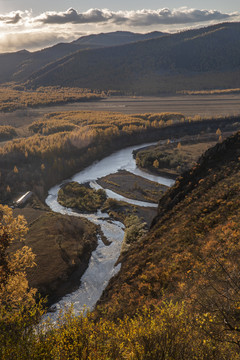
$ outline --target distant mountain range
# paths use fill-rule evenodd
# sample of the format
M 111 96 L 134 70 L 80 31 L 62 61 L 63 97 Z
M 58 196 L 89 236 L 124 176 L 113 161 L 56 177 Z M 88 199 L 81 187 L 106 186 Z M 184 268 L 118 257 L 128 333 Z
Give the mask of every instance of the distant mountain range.
M 8 53 L 0 54 L 0 83 L 12 81 L 24 81 L 33 73 L 37 71 L 46 65 L 76 52 L 80 50 L 86 50 L 126 44 L 138 41 L 155 38 L 162 36 L 165 34 L 158 31 L 145 34 L 134 33 L 125 31 L 116 31 L 118 32 L 103 33 L 81 37 L 77 40 L 70 43 L 60 43 L 48 48 L 45 48 L 39 51 L 31 52 L 24 50 L 12 53 Z
M 198 29 L 172 34 L 165 34 L 157 32 L 146 34 L 137 34 L 126 32 L 119 32 L 87 36 L 68 44 L 59 44 L 47 49 L 32 53 L 24 51 L 13 54 L 1 54 L 0 63 L 5 63 L 1 67 L 0 75 L 1 81 L 27 81 L 28 86 L 32 87 L 56 85 L 65 86 L 74 86 L 106 90 L 120 90 L 126 93 L 145 94 L 174 93 L 183 89 L 196 90 L 220 88 L 233 88 L 240 87 L 240 23 L 225 23 Z

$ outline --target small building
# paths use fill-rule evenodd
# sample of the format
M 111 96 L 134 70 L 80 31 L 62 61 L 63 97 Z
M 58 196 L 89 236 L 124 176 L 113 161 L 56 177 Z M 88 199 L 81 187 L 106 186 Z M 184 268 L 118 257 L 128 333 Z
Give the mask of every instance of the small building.
M 18 199 L 15 203 L 16 206 L 18 207 L 22 206 L 32 197 L 33 193 L 32 191 L 29 191 L 27 192 Z

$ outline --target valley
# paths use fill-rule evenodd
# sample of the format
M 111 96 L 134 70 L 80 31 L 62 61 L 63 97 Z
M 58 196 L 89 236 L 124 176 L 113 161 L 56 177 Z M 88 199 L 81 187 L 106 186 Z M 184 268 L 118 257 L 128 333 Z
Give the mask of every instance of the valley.
M 155 31 L 146 34 L 121 31 L 83 36 L 69 43 L 61 43 L 32 52 L 26 50 L 0 55 L 0 336 L 0 358 L 4 360 L 78 360 L 194 360 L 240 360 L 240 199 L 240 89 L 239 84 L 240 62 L 240 23 L 232 21 L 170 33 Z M 80 17 L 73 8 L 66 14 Z M 62 12 L 61 21 L 66 20 Z

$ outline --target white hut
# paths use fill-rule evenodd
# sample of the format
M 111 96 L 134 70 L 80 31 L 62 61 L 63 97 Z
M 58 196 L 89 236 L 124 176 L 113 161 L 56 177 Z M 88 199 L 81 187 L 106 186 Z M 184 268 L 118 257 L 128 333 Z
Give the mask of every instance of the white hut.
M 31 191 L 29 191 L 27 192 L 23 195 L 15 202 L 16 206 L 20 206 L 25 204 L 26 203 L 28 199 L 30 199 L 33 194 L 33 192 Z

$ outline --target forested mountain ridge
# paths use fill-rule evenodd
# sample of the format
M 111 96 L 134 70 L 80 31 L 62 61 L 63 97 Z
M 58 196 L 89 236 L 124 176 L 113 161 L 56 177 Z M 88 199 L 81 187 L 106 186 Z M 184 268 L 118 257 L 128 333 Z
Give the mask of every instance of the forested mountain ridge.
M 69 43 L 59 43 L 55 45 L 35 52 L 31 52 L 24 50 L 12 53 L 0 54 L 0 82 L 19 81 L 25 81 L 32 73 L 37 71 L 49 63 L 54 62 L 79 50 L 86 49 L 92 49 L 110 46 L 120 45 L 143 40 L 162 36 L 164 34 L 160 32 L 154 32 L 143 34 L 121 31 L 116 31 L 116 32 L 96 34 L 82 37 Z
M 238 86 L 240 66 L 240 23 L 224 23 L 200 29 L 190 30 L 174 34 L 170 34 L 157 38 L 120 46 L 80 51 L 53 63 L 32 75 L 29 79 L 30 86 L 50 85 L 75 86 L 92 88 L 109 89 L 114 89 L 143 94 L 154 94 L 164 92 L 174 92 L 185 89 L 225 88 Z

